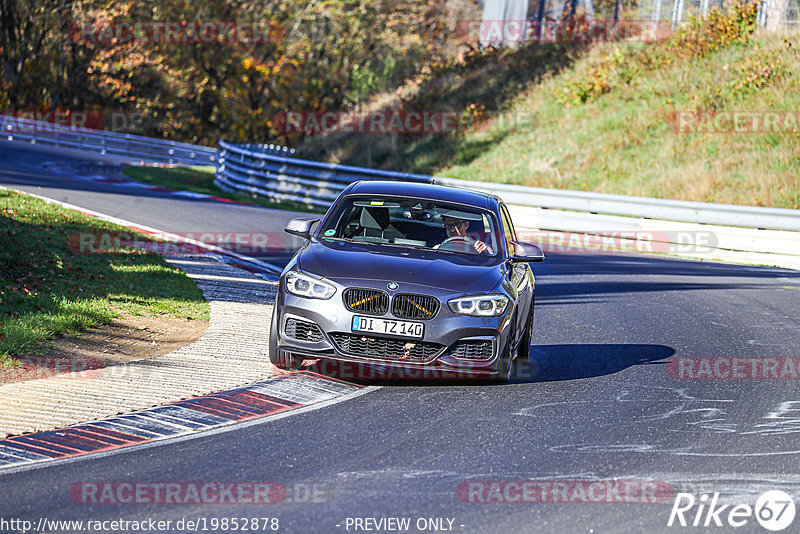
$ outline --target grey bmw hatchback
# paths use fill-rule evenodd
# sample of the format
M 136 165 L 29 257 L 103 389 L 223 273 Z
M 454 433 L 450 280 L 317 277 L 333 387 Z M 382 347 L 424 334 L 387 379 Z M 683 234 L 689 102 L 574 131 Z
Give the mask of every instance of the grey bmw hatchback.
M 271 363 L 282 369 L 298 369 L 306 359 L 335 360 L 385 369 L 414 370 L 414 377 L 469 377 L 508 381 L 517 355 L 527 356 L 532 337 L 535 282 L 530 263 L 545 259 L 538 246 L 518 241 L 507 208 L 499 197 L 479 192 L 433 184 L 378 181 L 350 183 L 321 218 L 306 217 L 291 220 L 284 231 L 306 240 L 282 272 L 272 318 L 269 346 Z

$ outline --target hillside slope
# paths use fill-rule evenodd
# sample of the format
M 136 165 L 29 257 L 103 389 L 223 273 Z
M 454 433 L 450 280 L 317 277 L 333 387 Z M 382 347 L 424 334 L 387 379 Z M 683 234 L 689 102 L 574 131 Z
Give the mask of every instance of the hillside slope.
M 668 39 L 657 43 L 595 43 L 592 47 L 532 44 L 517 50 L 475 52 L 478 56 L 424 75 L 376 101 L 400 109 L 452 109 L 487 119 L 467 133 L 414 135 L 339 134 L 306 138 L 300 154 L 328 160 L 476 180 L 686 200 L 795 208 L 800 207 L 800 59 L 798 35 L 761 34 L 755 29 L 755 6 L 739 5 L 726 12 L 715 12 L 705 21 L 693 20 Z M 734 120 L 733 111 L 747 112 Z

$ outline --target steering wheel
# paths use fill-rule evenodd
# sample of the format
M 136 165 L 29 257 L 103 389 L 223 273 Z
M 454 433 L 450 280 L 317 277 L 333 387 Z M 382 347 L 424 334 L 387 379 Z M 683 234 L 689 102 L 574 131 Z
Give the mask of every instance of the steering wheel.
M 448 238 L 439 245 L 438 250 L 445 250 L 457 252 L 470 252 L 475 251 L 474 246 L 475 240 L 467 236 L 455 236 Z

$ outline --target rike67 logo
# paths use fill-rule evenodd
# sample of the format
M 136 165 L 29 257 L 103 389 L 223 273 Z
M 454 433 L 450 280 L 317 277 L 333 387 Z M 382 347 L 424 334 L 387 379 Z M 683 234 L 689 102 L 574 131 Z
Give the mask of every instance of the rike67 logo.
M 698 499 L 690 493 L 677 493 L 667 525 L 667 526 L 696 527 L 718 527 L 737 528 L 750 524 L 753 518 L 764 528 L 770 531 L 782 531 L 792 524 L 796 511 L 794 501 L 790 495 L 780 490 L 772 490 L 759 495 L 754 507 L 745 503 L 719 505 L 719 493 L 715 493 L 711 496 L 704 494 Z

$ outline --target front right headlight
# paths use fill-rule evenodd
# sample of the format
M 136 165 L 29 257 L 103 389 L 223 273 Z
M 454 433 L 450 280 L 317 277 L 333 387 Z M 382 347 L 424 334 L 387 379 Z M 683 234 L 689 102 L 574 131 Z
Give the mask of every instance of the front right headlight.
M 336 291 L 335 286 L 325 280 L 294 271 L 291 271 L 286 274 L 286 288 L 289 293 L 302 297 L 318 299 L 330 299 Z
M 491 294 L 468 297 L 464 297 L 448 300 L 448 306 L 453 313 L 465 315 L 487 317 L 495 317 L 503 314 L 508 306 L 509 300 L 505 295 L 499 294 Z

